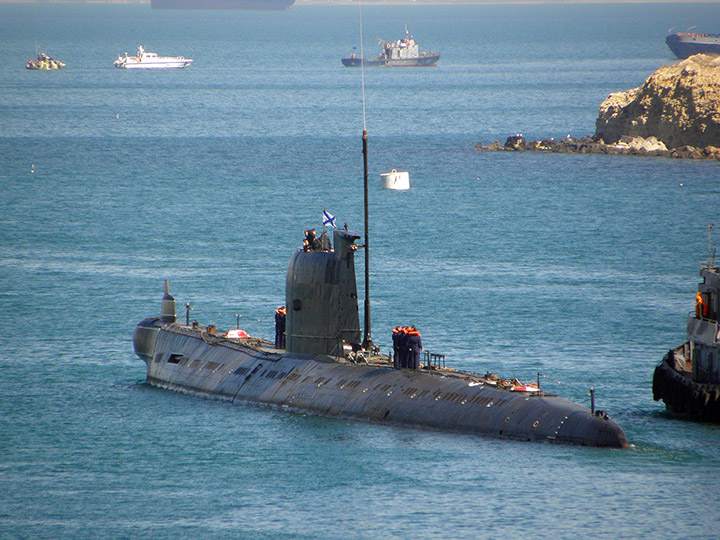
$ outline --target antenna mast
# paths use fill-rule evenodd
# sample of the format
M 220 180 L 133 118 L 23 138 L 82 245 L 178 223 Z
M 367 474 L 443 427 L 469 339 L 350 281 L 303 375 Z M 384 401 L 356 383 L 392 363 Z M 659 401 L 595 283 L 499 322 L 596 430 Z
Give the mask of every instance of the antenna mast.
M 713 269 L 714 265 L 714 256 L 712 248 L 711 235 L 711 231 L 715 225 L 709 222 L 708 227 L 708 267 Z
M 362 16 L 361 1 L 359 1 L 360 39 L 360 55 L 362 98 L 362 112 L 363 120 L 362 143 L 364 178 L 364 224 L 365 246 L 365 290 L 364 313 L 364 333 L 362 347 L 367 350 L 372 349 L 373 345 L 371 334 L 370 298 L 369 287 L 369 258 L 370 253 L 369 244 L 369 212 L 368 208 L 369 204 L 368 189 L 368 156 L 365 101 L 364 68 L 364 56 L 362 26 Z

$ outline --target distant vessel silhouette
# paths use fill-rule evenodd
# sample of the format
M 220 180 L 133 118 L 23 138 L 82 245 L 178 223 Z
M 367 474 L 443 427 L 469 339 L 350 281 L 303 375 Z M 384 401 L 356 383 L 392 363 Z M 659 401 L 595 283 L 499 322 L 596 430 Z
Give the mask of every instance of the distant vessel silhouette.
M 43 52 L 38 52 L 36 59 L 30 59 L 26 64 L 26 69 L 33 70 L 62 70 L 66 65 L 65 63 L 54 59 Z
M 703 54 L 720 55 L 720 34 L 704 34 L 685 32 L 671 34 L 666 37 L 666 43 L 672 52 L 680 59 L 684 59 L 695 54 Z
M 347 57 L 342 58 L 342 62 L 345 67 L 358 67 L 362 64 L 368 67 L 424 67 L 436 65 L 440 57 L 440 53 L 434 52 L 420 52 L 419 47 L 412 36 L 410 36 L 406 26 L 405 31 L 405 38 L 399 39 L 391 42 L 381 39 L 377 39 L 382 51 L 376 58 L 362 58 L 354 53 Z
M 184 56 L 170 57 L 159 56 L 155 53 L 145 51 L 142 46 L 138 46 L 137 52 L 137 56 L 129 56 L 126 52 L 124 57 L 120 55 L 114 62 L 115 68 L 130 69 L 179 69 L 184 68 L 192 64 L 193 60 L 182 57 Z
M 242 10 L 284 10 L 289 8 L 294 2 L 294 0 L 151 0 L 151 8 L 156 9 L 225 9 L 231 10 L 233 9 Z

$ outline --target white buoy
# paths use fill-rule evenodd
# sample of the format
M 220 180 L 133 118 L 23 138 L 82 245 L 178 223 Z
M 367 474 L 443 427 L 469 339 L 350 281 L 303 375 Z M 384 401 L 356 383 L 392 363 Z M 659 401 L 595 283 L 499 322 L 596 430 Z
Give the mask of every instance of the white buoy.
M 382 187 L 386 189 L 401 190 L 410 190 L 409 173 L 404 171 L 397 171 L 396 169 L 392 169 L 392 171 L 387 173 L 381 173 Z

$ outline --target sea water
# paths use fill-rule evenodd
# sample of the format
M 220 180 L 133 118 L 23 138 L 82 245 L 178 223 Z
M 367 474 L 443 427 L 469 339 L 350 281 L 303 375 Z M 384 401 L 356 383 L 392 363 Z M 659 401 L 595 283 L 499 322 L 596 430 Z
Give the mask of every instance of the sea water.
M 364 54 L 377 54 L 376 38 L 397 39 L 407 27 L 423 49 L 442 53 L 437 68 L 366 70 L 364 80 L 369 151 L 372 338 L 387 352 L 393 326 L 413 323 L 422 333 L 425 350 L 446 355 L 451 367 L 521 379 L 588 406 L 593 387 L 597 404 L 623 426 L 633 447 L 624 451 L 515 442 L 323 418 L 195 398 L 145 386 L 145 365 L 133 354 L 132 333 L 136 322 L 159 313 L 163 279 L 168 279 L 182 318 L 189 302 L 191 319 L 272 339 L 274 308 L 283 304 L 286 264 L 308 228 L 320 229 L 323 208 L 362 233 L 362 73 L 342 67 L 340 59 L 360 45 L 358 6 L 295 6 L 287 12 L 153 11 L 146 5 L 0 4 L 0 347 L 0 538 L 98 539 L 351 538 L 719 538 L 720 432 L 717 426 L 673 419 L 652 398 L 651 373 L 666 351 L 684 341 L 685 316 L 693 308 L 700 261 L 708 259 L 707 225 L 720 223 L 720 163 L 622 156 L 479 152 L 472 149 L 520 132 L 530 138 L 592 135 L 598 106 L 608 94 L 638 86 L 660 66 L 674 61 L 663 41 L 667 31 L 720 20 L 719 4 L 686 4 L 367 6 L 362 9 Z M 149 51 L 195 59 L 186 70 L 124 71 L 111 65 L 118 54 L 133 53 L 139 44 Z M 23 69 L 37 47 L 68 64 L 62 72 L 34 72 Z M 381 189 L 379 174 L 394 169 L 409 171 L 412 187 L 406 193 Z

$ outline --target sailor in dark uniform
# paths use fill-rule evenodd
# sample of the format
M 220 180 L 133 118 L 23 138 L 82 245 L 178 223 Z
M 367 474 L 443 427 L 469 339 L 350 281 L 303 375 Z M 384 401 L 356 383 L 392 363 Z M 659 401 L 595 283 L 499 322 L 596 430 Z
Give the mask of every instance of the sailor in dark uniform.
M 422 348 L 421 335 L 412 325 L 407 332 L 407 346 L 408 354 L 407 367 L 414 370 L 419 369 L 421 358 Z
M 401 328 L 398 326 L 392 330 L 393 351 L 394 357 L 394 362 L 393 364 L 395 369 L 400 369 L 400 340 Z
M 275 311 L 275 347 L 280 349 L 284 349 L 285 347 L 286 309 L 286 306 L 282 306 Z
M 399 367 L 403 369 L 408 368 L 409 356 L 407 327 L 401 327 L 398 336 L 399 360 Z

